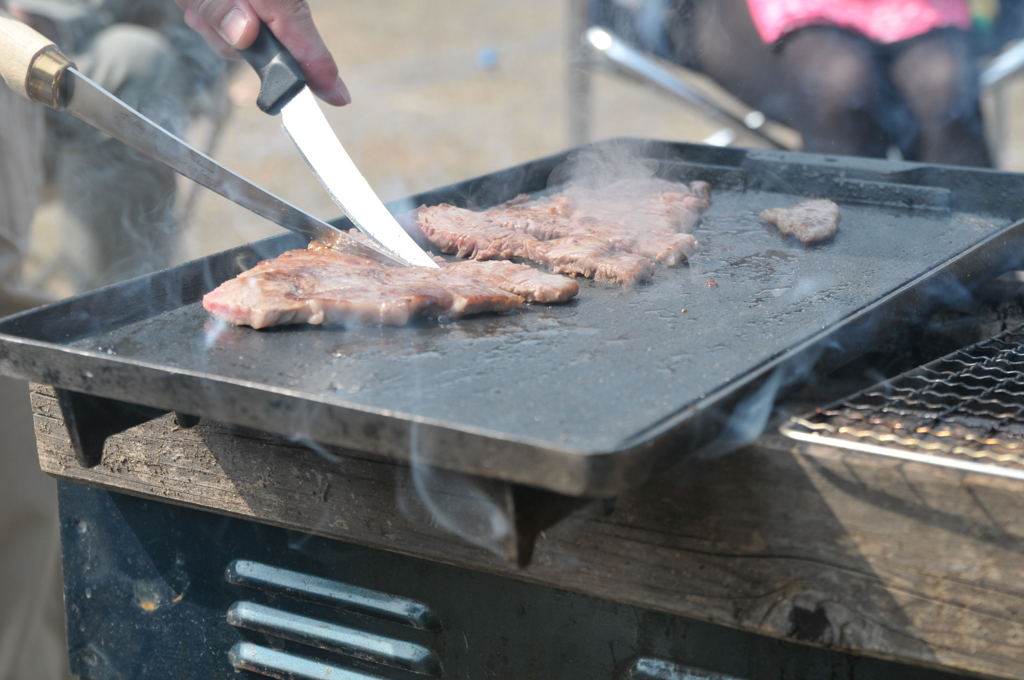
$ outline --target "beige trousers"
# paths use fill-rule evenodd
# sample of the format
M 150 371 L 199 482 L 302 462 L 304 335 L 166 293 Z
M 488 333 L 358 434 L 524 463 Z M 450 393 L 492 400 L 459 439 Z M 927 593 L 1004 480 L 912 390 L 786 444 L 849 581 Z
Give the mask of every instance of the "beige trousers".
M 22 289 L 20 285 L 22 263 L 28 252 L 30 228 L 33 214 L 39 202 L 43 184 L 43 160 L 44 108 L 17 97 L 0 80 L 0 316 L 23 310 L 46 301 L 44 297 Z
M 174 214 L 176 179 L 174 171 L 106 136 L 67 113 L 51 112 L 48 119 L 49 150 L 54 168 L 54 181 L 64 235 L 64 261 L 69 279 L 77 292 L 83 292 L 169 267 L 180 226 Z M 95 35 L 86 53 L 70 55 L 81 72 L 133 108 L 180 136 L 188 119 L 188 96 L 191 85 L 181 59 L 168 39 L 153 29 L 127 24 L 114 24 Z
M 55 680 L 68 677 L 65 639 L 55 481 L 39 471 L 26 382 L 0 377 L 0 680 Z M 0 315 L 17 312 L 43 301 L 20 287 L 21 266 L 28 249 L 31 219 L 40 199 L 42 183 L 43 108 L 20 99 L 0 81 Z

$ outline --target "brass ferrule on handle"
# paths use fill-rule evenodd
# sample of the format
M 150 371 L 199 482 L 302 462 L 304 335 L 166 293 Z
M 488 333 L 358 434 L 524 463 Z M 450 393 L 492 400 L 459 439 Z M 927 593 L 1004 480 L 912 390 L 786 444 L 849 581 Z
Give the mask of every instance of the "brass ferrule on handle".
M 37 55 L 31 66 L 25 82 L 26 90 L 29 99 L 55 109 L 62 110 L 66 108 L 69 97 L 65 76 L 67 69 L 73 66 L 72 62 L 55 47 Z
M 70 95 L 65 86 L 67 68 L 73 65 L 59 50 L 54 42 L 0 9 L 0 77 L 14 93 L 36 102 L 59 109 L 65 109 Z

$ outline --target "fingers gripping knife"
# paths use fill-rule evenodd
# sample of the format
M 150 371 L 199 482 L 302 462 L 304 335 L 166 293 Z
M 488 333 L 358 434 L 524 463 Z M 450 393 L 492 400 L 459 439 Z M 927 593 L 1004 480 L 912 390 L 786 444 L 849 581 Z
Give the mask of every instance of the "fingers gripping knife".
M 80 73 L 50 40 L 0 10 L 0 76 L 14 92 L 30 100 L 60 110 L 66 110 L 84 121 L 202 185 L 277 224 L 311 239 L 317 239 L 336 249 L 395 266 L 404 266 L 409 262 L 389 249 L 369 245 L 291 205 L 248 181 L 206 156 L 121 102 Z
M 358 229 L 410 264 L 432 267 L 438 266 L 409 236 L 383 205 L 349 157 L 321 112 L 297 62 L 265 24 L 261 23 L 258 37 L 251 47 L 241 51 L 242 56 L 255 68 L 261 79 L 262 85 L 257 104 L 261 110 L 271 115 L 281 114 L 283 127 L 323 186 Z

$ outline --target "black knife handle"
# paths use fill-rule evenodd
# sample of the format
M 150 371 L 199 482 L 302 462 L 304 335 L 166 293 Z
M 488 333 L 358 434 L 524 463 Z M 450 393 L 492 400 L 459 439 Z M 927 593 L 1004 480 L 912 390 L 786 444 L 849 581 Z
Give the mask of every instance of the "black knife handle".
M 251 47 L 239 51 L 242 56 L 257 72 L 261 80 L 261 88 L 256 105 L 263 111 L 271 115 L 277 115 L 285 105 L 306 86 L 307 82 L 297 61 L 271 31 L 265 23 L 261 22 L 258 36 Z

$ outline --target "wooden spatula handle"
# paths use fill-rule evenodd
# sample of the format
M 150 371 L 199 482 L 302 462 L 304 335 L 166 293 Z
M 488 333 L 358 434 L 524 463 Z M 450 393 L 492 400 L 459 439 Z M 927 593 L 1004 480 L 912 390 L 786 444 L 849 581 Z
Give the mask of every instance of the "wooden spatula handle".
M 26 98 L 57 108 L 62 108 L 63 95 L 60 75 L 70 63 L 53 42 L 27 25 L 15 19 L 0 8 L 0 76 L 14 92 Z

